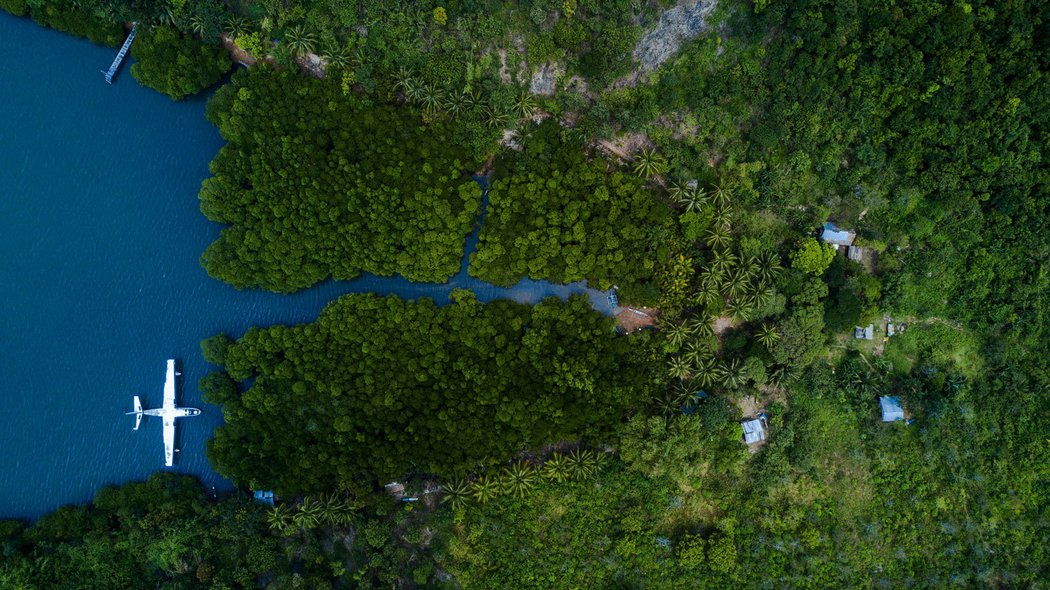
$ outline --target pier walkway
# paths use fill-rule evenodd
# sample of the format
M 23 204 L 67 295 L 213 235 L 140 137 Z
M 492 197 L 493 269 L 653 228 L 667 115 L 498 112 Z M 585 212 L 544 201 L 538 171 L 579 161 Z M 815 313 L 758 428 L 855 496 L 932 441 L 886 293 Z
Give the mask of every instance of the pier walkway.
M 107 83 L 112 84 L 113 77 L 122 63 L 135 37 L 137 27 L 137 23 L 133 23 L 133 27 L 129 35 L 113 61 L 108 71 L 103 72 Z

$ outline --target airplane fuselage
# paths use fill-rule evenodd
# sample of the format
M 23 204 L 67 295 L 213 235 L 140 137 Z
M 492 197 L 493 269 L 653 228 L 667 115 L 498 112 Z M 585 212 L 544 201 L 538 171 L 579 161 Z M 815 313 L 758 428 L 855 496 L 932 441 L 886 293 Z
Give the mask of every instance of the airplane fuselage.
M 146 409 L 141 412 L 144 416 L 152 416 L 166 418 L 177 418 L 197 416 L 202 412 L 198 408 L 177 407 L 175 408 L 160 408 Z

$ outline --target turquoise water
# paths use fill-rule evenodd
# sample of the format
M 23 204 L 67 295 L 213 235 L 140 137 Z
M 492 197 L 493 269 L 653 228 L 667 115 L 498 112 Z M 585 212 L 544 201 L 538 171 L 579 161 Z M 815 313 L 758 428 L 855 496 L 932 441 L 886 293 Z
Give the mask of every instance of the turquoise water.
M 445 285 L 413 284 L 399 278 L 363 277 L 352 282 L 329 283 L 289 296 L 238 290 L 207 277 L 197 259 L 221 229 L 199 214 L 196 192 L 222 139 L 203 116 L 204 99 L 176 103 L 137 84 L 125 68 L 112 87 L 105 84 L 99 71 L 108 67 L 115 50 L 99 47 L 0 12 L 0 251 L 0 402 L 0 517 L 36 517 L 63 504 L 88 501 L 99 486 L 141 479 L 164 467 L 160 421 L 146 418 L 137 433 L 127 412 L 135 393 L 149 406 L 160 404 L 166 358 L 178 358 L 183 375 L 178 394 L 178 404 L 202 408 L 203 415 L 179 421 L 175 471 L 192 474 L 221 489 L 230 485 L 212 471 L 204 455 L 205 442 L 222 419 L 218 408 L 202 403 L 195 384 L 209 369 L 199 357 L 199 340 L 220 331 L 240 336 L 249 326 L 311 321 L 328 301 L 349 292 L 393 293 L 406 297 L 430 297 L 445 303 L 451 288 L 470 288 L 484 301 L 504 297 L 531 303 L 545 296 L 587 292 L 596 308 L 610 312 L 605 295 L 579 284 L 560 286 L 528 281 L 506 290 L 471 279 L 462 272 Z

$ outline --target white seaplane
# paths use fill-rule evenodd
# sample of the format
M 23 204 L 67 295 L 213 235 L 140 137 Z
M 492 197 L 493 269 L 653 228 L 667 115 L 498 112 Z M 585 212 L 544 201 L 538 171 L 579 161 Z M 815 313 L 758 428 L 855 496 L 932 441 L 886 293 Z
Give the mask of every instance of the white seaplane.
M 136 415 L 134 431 L 139 429 L 142 416 L 157 416 L 163 419 L 163 437 L 165 448 L 165 466 L 173 466 L 175 439 L 175 422 L 177 418 L 197 416 L 201 413 L 200 409 L 176 407 L 175 398 L 176 376 L 182 374 L 175 371 L 175 360 L 168 358 L 167 363 L 166 379 L 164 387 L 163 403 L 161 408 L 143 410 L 139 396 L 133 396 L 134 410 L 125 415 Z

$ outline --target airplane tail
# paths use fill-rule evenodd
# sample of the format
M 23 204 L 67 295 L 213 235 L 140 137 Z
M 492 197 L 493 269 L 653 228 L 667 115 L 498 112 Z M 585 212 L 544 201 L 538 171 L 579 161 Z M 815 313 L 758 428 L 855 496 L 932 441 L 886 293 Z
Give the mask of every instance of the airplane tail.
M 133 401 L 134 411 L 126 413 L 129 415 L 134 413 L 136 420 L 134 430 L 138 430 L 141 421 L 142 415 L 142 407 L 139 396 L 133 396 Z

